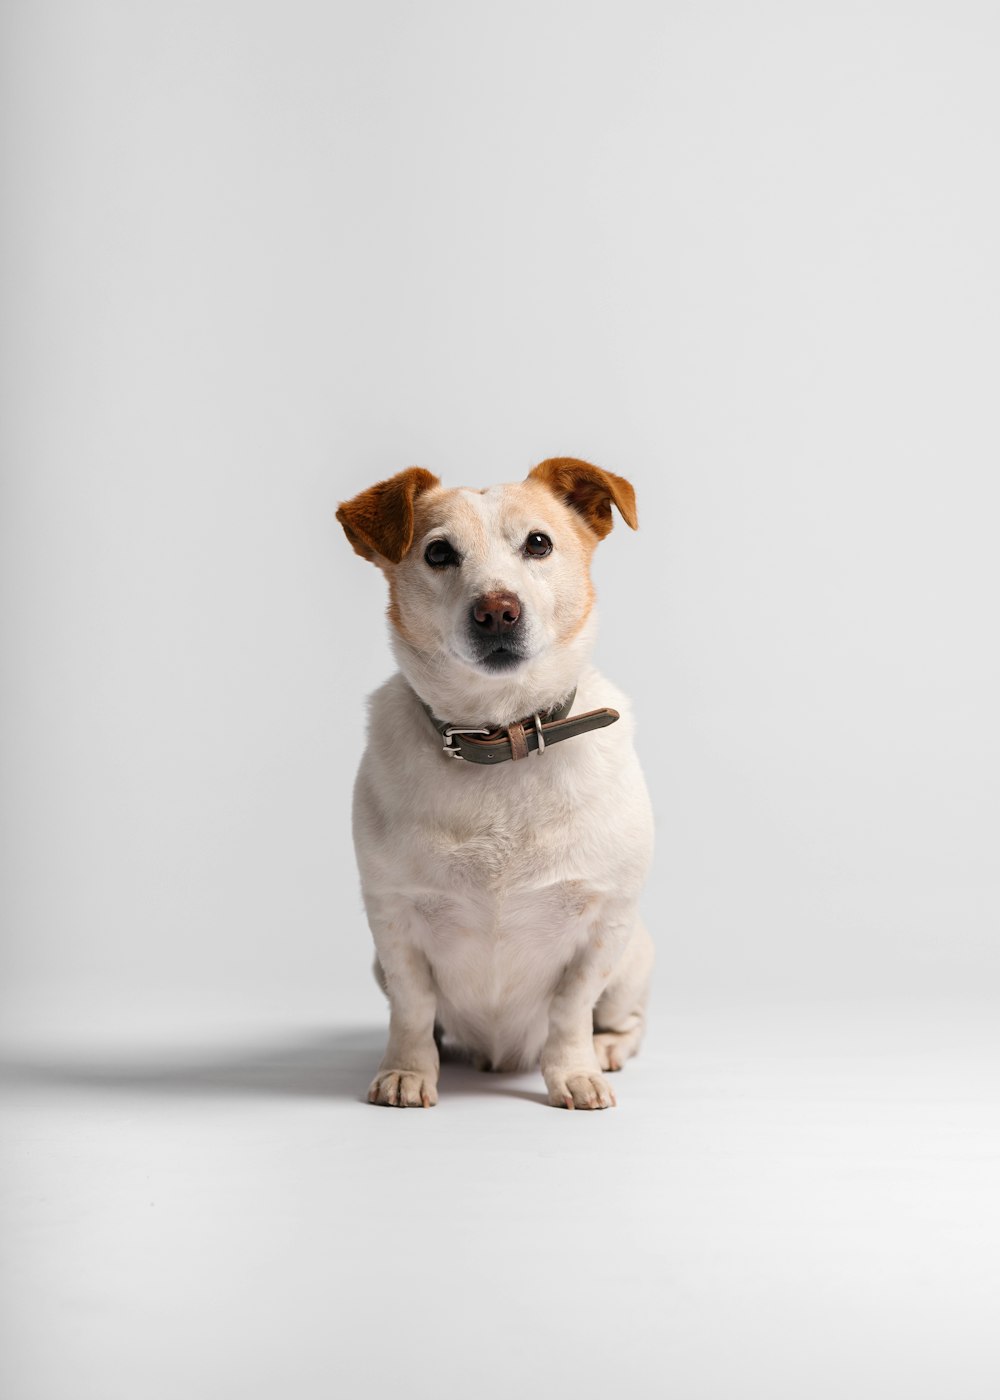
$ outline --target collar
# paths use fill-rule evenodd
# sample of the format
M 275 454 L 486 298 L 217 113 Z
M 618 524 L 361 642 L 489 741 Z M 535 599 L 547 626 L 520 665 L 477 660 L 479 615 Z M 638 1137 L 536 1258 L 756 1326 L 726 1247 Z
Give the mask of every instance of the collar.
M 437 719 L 430 707 L 421 702 L 422 707 L 436 730 L 445 740 L 443 751 L 450 757 L 487 765 L 526 759 L 533 751 L 541 754 L 550 745 L 614 723 L 620 718 L 619 712 L 609 708 L 600 708 L 570 717 L 570 713 L 576 694 L 575 688 L 563 702 L 552 710 L 536 713 L 499 729 L 457 727 Z

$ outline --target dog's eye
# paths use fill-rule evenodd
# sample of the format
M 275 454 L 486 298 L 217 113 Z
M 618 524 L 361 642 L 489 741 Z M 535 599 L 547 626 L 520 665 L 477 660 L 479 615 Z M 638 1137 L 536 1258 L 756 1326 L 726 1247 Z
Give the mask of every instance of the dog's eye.
M 524 553 L 529 556 L 539 558 L 544 557 L 552 552 L 552 540 L 546 535 L 539 532 L 533 532 L 528 535 L 524 547 Z
M 424 558 L 428 565 L 434 568 L 442 568 L 459 564 L 458 556 L 452 545 L 447 540 L 441 539 L 430 541 L 425 550 Z

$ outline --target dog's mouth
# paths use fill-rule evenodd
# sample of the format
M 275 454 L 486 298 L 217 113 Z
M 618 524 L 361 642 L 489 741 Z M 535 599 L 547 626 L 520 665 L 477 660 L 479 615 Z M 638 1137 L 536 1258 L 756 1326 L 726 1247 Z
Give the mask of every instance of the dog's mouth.
M 477 663 L 490 672 L 499 672 L 513 669 L 526 659 L 521 651 L 502 645 L 497 646 L 479 655 Z

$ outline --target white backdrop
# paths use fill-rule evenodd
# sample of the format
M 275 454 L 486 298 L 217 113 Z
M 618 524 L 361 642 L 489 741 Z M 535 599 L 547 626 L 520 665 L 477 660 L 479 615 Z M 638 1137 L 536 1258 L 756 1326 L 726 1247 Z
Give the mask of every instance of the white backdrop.
M 638 537 L 619 529 L 600 553 L 601 664 L 634 695 L 658 818 L 659 856 L 647 908 L 661 945 L 660 983 L 685 992 L 980 991 L 998 969 L 997 513 L 1000 201 L 995 173 L 998 18 L 991 6 L 183 5 L 89 4 L 8 6 L 4 50 L 3 873 L 4 996 L 15 1014 L 61 992 L 189 999 L 368 996 L 368 945 L 354 884 L 347 813 L 366 695 L 387 673 L 381 578 L 352 555 L 332 517 L 338 500 L 409 463 L 427 464 L 452 485 L 515 479 L 547 454 L 581 454 L 632 479 L 641 509 Z
M 1 373 L 0 999 L 5 1131 L 0 1173 L 0 1389 L 39 1400 L 350 1394 L 634 1396 L 994 1400 L 1000 1254 L 997 974 L 1000 969 L 1000 666 L 997 649 L 1000 249 L 1000 11 L 968 1 L 664 4 L 11 0 L 0 19 Z M 658 855 L 645 906 L 660 957 L 650 1035 L 610 1114 L 559 1114 L 543 1105 L 540 1081 L 445 1067 L 434 1113 L 387 1113 L 362 1103 L 387 1015 L 373 982 L 349 835 L 350 790 L 363 733 L 364 697 L 389 673 L 382 578 L 352 553 L 333 518 L 338 501 L 410 463 L 473 487 L 516 477 L 554 453 L 586 456 L 636 484 L 641 530 L 617 529 L 598 551 L 599 664 L 632 695 L 658 824 Z

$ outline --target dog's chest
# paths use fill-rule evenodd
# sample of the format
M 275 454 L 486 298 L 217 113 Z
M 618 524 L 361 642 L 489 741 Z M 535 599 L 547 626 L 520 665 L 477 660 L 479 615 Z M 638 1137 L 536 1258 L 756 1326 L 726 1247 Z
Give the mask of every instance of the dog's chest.
M 410 871 L 423 931 L 419 934 L 443 992 L 467 998 L 475 987 L 491 1006 L 527 997 L 528 987 L 543 998 L 580 941 L 600 902 L 592 872 L 582 869 L 572 810 L 550 791 L 534 793 L 527 786 L 513 801 L 494 793 L 489 802 L 459 803 L 430 824 L 416 824 Z
M 505 823 L 490 823 L 472 831 L 447 824 L 441 825 L 428 834 L 420 860 L 420 873 L 443 890 L 474 890 L 500 892 L 533 883 L 560 864 L 561 843 L 534 828 L 525 827 L 517 828 Z
M 546 886 L 572 876 L 574 836 L 576 814 L 569 803 L 542 785 L 525 785 L 515 793 L 478 793 L 436 810 L 412 828 L 413 872 L 419 883 L 427 882 L 443 892 L 452 891 L 508 894 L 517 890 Z

